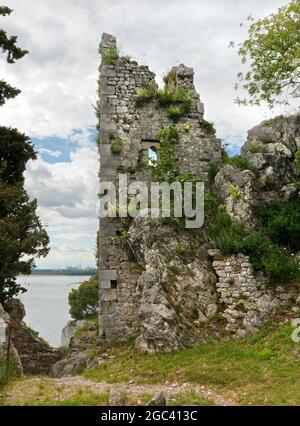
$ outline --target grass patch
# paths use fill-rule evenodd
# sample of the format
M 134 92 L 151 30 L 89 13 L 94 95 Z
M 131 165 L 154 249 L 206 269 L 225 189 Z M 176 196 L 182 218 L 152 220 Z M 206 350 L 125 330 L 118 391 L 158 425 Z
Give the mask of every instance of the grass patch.
M 11 380 L 12 380 L 18 376 L 17 371 L 17 367 L 16 360 L 12 357 L 10 361 L 8 372 L 7 371 L 7 366 L 6 359 L 2 358 L 0 358 L 0 390 Z
M 0 400 L 0 405 L 5 406 L 104 406 L 108 404 L 108 393 L 97 393 L 88 388 L 79 386 L 73 386 L 71 387 L 57 384 L 56 382 L 50 379 L 42 379 L 44 378 L 34 379 L 30 378 L 17 381 L 14 382 L 4 390 L 2 400 Z
M 156 85 L 151 83 L 143 82 L 139 88 L 138 87 L 135 99 L 136 105 L 137 107 L 141 107 L 148 103 L 152 100 L 154 99 L 157 89 Z
M 228 164 L 229 164 L 236 168 L 238 168 L 242 170 L 251 170 L 251 166 L 247 157 L 237 155 L 230 158 L 229 157 Z
M 105 65 L 110 65 L 114 64 L 117 59 L 119 59 L 119 55 L 117 50 L 112 48 L 110 49 L 108 49 L 104 54 L 102 58 L 102 63 Z
M 204 397 L 196 392 L 192 391 L 188 391 L 190 392 L 182 392 L 177 394 L 176 397 L 175 401 L 171 401 L 169 405 L 174 406 L 216 406 L 216 403 Z
M 84 376 L 97 381 L 107 381 L 111 383 L 126 382 L 132 380 L 138 384 L 144 384 L 161 383 L 167 381 L 171 383 L 175 381 L 180 383 L 189 382 L 208 386 L 216 390 L 223 395 L 234 399 L 241 404 L 264 405 L 300 405 L 300 389 L 298 385 L 300 379 L 299 360 L 300 346 L 294 343 L 291 338 L 292 328 L 286 324 L 276 329 L 274 325 L 267 325 L 260 332 L 243 340 L 223 342 L 211 341 L 191 349 L 184 350 L 169 354 L 145 355 L 132 348 L 124 347 L 112 350 L 116 358 L 108 360 L 100 366 L 86 371 Z

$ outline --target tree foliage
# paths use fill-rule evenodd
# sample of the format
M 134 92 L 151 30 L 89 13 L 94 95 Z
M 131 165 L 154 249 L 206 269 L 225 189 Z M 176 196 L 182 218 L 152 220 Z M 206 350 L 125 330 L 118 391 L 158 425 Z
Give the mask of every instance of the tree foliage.
M 37 204 L 36 200 L 30 201 L 27 193 L 24 189 L 22 183 L 11 185 L 0 182 L 0 303 L 4 303 L 8 299 L 25 290 L 16 282 L 17 275 L 21 274 L 26 275 L 30 274 L 33 266 L 35 257 L 44 256 L 48 254 L 48 244 L 49 240 L 47 234 L 40 221 L 36 213 Z
M 20 59 L 26 55 L 29 52 L 17 46 L 17 36 L 8 36 L 6 32 L 0 28 L 0 47 L 2 50 L 2 52 L 6 54 L 6 59 L 9 64 L 15 63 L 15 61 Z M 20 92 L 20 90 L 11 86 L 6 82 L 4 80 L 0 80 L 0 107 L 4 104 L 6 99 L 15 98 Z M 12 9 L 5 6 L 0 6 L 0 16 L 6 16 L 12 14 Z
M 4 303 L 10 298 L 25 290 L 16 282 L 16 277 L 20 274 L 30 274 L 33 266 L 35 257 L 47 256 L 49 239 L 36 213 L 37 205 L 36 199 L 31 201 L 24 187 L 24 179 L 23 175 L 28 161 L 37 158 L 34 149 L 28 137 L 14 129 L 0 126 L 0 303 Z M 24 56 L 28 52 L 16 46 L 17 36 L 8 37 L 5 31 L 0 28 L 0 46 L 5 54 L 8 63 L 13 63 Z M 8 85 L 5 81 L 0 80 L 0 106 L 4 104 L 6 99 L 15 97 L 20 91 Z M 0 6 L 0 16 L 9 16 L 12 10 L 4 6 Z
M 249 25 L 248 32 L 248 37 L 244 42 L 239 45 L 238 54 L 240 55 L 243 64 L 249 64 L 249 68 L 247 72 L 238 74 L 238 82 L 236 85 L 236 89 L 242 88 L 248 92 L 249 98 L 238 98 L 237 103 L 244 105 L 259 105 L 263 102 L 267 102 L 271 108 L 276 104 L 281 103 L 289 103 L 289 99 L 300 97 L 300 0 L 293 0 L 287 5 L 282 7 L 275 13 L 263 19 L 256 21 L 249 15 L 248 20 Z M 231 42 L 231 46 L 234 47 L 234 42 Z
M 72 289 L 69 295 L 70 314 L 74 319 L 78 320 L 87 319 L 91 318 L 97 314 L 99 302 L 99 291 L 98 278 L 99 277 L 95 276 L 84 282 L 80 285 L 78 289 Z

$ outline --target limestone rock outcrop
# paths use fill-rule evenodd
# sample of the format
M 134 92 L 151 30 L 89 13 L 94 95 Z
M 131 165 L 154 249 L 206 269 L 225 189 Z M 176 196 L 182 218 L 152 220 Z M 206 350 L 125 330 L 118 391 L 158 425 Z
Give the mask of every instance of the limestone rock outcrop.
M 232 219 L 247 223 L 251 226 L 257 225 L 253 213 L 256 206 L 262 203 L 280 203 L 299 197 L 300 189 L 296 182 L 297 178 L 293 165 L 297 150 L 300 146 L 300 113 L 289 117 L 281 116 L 263 122 L 249 131 L 247 140 L 241 150 L 241 155 L 248 159 L 249 165 L 249 170 L 242 170 L 231 165 L 224 165 L 215 178 L 214 190 L 224 201 L 228 213 Z
M 138 279 L 137 288 L 140 295 L 138 312 L 139 332 L 136 342 L 137 347 L 146 352 L 151 353 L 158 351 L 168 351 L 191 346 L 205 337 L 208 331 L 203 327 L 217 313 L 217 296 L 214 290 L 215 275 L 211 269 L 209 258 L 206 251 L 206 242 L 204 236 L 199 235 L 199 239 L 190 240 L 190 234 L 183 232 L 179 235 L 168 226 L 162 226 L 158 219 L 144 217 L 143 213 L 134 220 L 129 232 L 129 244 L 136 257 L 145 269 Z M 216 331 L 212 323 L 210 330 L 212 336 Z

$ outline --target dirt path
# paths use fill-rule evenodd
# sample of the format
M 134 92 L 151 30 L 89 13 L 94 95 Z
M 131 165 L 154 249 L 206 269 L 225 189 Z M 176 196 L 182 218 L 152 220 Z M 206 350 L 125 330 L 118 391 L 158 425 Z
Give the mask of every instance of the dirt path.
M 138 385 L 132 382 L 117 384 L 109 384 L 105 382 L 95 382 L 80 376 L 73 377 L 64 377 L 59 379 L 55 379 L 40 377 L 30 378 L 14 382 L 5 392 L 2 403 L 14 405 L 25 404 L 32 400 L 39 399 L 41 395 L 46 392 L 48 400 L 57 400 L 61 401 L 66 400 L 81 388 L 82 393 L 91 392 L 94 394 L 103 394 L 117 391 L 128 395 L 132 401 L 137 401 L 144 395 L 148 395 L 152 396 L 158 392 L 163 391 L 166 397 L 167 401 L 176 401 L 179 395 L 185 395 L 191 392 L 198 395 L 204 399 L 210 401 L 219 406 L 223 406 L 238 405 L 233 401 L 226 399 L 218 394 L 214 391 L 203 386 L 197 385 L 190 383 L 179 384 L 175 383 L 171 384 L 165 383 L 166 384 L 142 385 Z
M 223 406 L 237 405 L 236 403 L 225 399 L 214 391 L 210 390 L 203 386 L 196 385 L 191 383 L 177 384 L 178 383 L 170 384 L 140 385 L 132 383 L 110 384 L 99 382 L 99 383 L 91 381 L 79 376 L 77 377 L 65 377 L 61 379 L 57 379 L 59 383 L 62 383 L 66 386 L 79 386 L 90 387 L 93 391 L 98 392 L 113 391 L 117 390 L 123 392 L 127 392 L 137 396 L 141 394 L 149 394 L 153 395 L 156 393 L 163 391 L 165 394 L 167 399 L 174 399 L 178 394 L 190 392 L 192 391 L 200 395 L 205 398 L 214 402 L 218 405 Z

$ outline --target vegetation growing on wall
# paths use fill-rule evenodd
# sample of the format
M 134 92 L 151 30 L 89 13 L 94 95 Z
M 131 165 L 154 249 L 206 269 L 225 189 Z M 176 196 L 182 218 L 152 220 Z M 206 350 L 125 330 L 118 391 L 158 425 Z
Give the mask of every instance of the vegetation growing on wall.
M 114 154 L 118 154 L 122 153 L 123 149 L 123 143 L 121 139 L 112 139 L 111 142 L 111 152 Z
M 178 142 L 179 138 L 179 133 L 176 127 L 172 126 L 171 127 L 165 128 L 157 132 L 156 137 L 158 139 L 163 143 L 174 143 Z
M 297 174 L 300 175 L 300 148 L 298 148 L 297 153 L 296 151 L 295 158 L 293 164 L 294 169 Z
M 236 155 L 234 156 L 230 158 L 229 157 L 227 161 L 224 162 L 226 163 L 242 170 L 251 170 L 251 166 L 247 157 L 242 156 L 238 155 Z
M 115 63 L 115 62 L 119 57 L 118 51 L 116 49 L 110 48 L 112 49 L 109 49 L 103 54 L 102 59 L 102 64 L 107 65 L 111 65 Z
M 192 99 L 189 94 L 188 90 L 182 87 L 170 87 L 166 86 L 163 90 L 157 90 L 156 84 L 144 83 L 137 89 L 136 97 L 135 99 L 137 107 L 141 107 L 149 102 L 154 99 L 156 99 L 158 106 L 166 109 L 168 117 L 176 121 L 191 111 Z
M 201 123 L 201 128 L 209 135 L 214 135 L 216 132 L 214 125 L 214 123 L 208 121 L 204 119 L 203 119 Z
M 149 102 L 154 99 L 157 89 L 156 85 L 145 82 L 143 82 L 139 88 L 137 90 L 135 99 L 137 108 L 138 107 L 142 107 Z
M 300 279 L 300 262 L 295 253 L 300 250 L 300 200 L 298 199 L 292 202 L 287 202 L 280 206 L 272 206 L 264 205 L 257 209 L 257 215 L 261 222 L 260 228 L 256 231 L 251 230 L 244 224 L 232 221 L 225 208 L 221 206 L 218 200 L 212 196 L 206 198 L 206 229 L 216 246 L 225 255 L 229 255 L 243 253 L 250 256 L 251 262 L 256 270 L 264 272 L 270 279 L 270 283 L 275 285 L 284 283 L 295 282 Z

